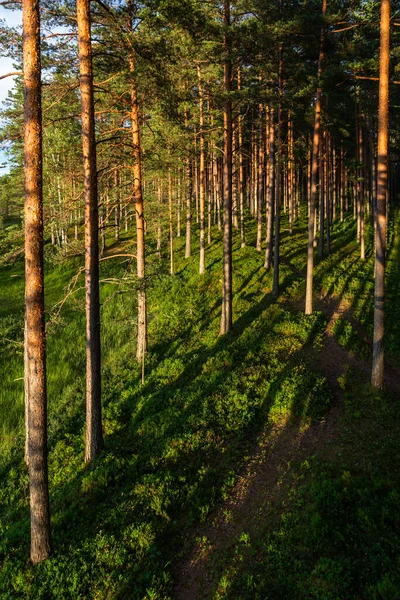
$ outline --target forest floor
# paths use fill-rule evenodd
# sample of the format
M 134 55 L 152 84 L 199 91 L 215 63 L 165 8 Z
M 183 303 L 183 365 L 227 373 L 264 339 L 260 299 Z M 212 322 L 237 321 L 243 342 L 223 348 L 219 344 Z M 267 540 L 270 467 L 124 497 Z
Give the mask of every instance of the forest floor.
M 290 485 L 290 470 L 294 464 L 300 464 L 311 456 L 323 460 L 337 460 L 343 450 L 340 437 L 345 408 L 345 393 L 339 382 L 348 369 L 356 370 L 366 381 L 371 373 L 371 360 L 364 360 L 341 346 L 334 336 L 335 326 L 339 319 L 346 320 L 372 349 L 372 343 L 362 326 L 353 316 L 349 299 L 322 296 L 316 303 L 316 309 L 324 313 L 328 319 L 323 336 L 323 343 L 317 348 L 308 348 L 310 363 L 326 376 L 334 397 L 334 405 L 322 421 L 314 421 L 304 426 L 300 418 L 289 418 L 275 424 L 262 432 L 244 471 L 237 476 L 237 480 L 227 500 L 218 505 L 205 523 L 198 526 L 189 535 L 186 542 L 189 548 L 183 560 L 176 563 L 176 579 L 174 594 L 175 600 L 210 600 L 215 597 L 230 596 L 227 592 L 230 571 L 234 573 L 243 561 L 243 554 L 238 551 L 238 543 L 245 539 L 247 544 L 255 538 L 273 522 L 273 516 L 286 501 Z M 400 369 L 396 369 L 390 362 L 386 360 L 385 389 L 400 398 Z M 288 301 L 285 305 L 292 311 L 302 310 L 301 303 Z
M 248 222 L 247 247 L 242 249 L 235 235 L 234 258 L 234 332 L 219 338 L 221 248 L 217 229 L 207 253 L 207 273 L 199 277 L 197 256 L 183 260 L 184 239 L 176 239 L 176 276 L 168 275 L 168 257 L 159 257 L 150 245 L 148 256 L 150 345 L 144 387 L 135 357 L 135 280 L 127 257 L 102 262 L 103 387 L 105 450 L 92 466 L 83 463 L 84 403 L 84 318 L 79 256 L 63 257 L 49 247 L 46 253 L 46 281 L 48 314 L 49 458 L 54 556 L 34 570 L 28 563 L 29 527 L 27 476 L 23 461 L 22 326 L 23 292 L 23 266 L 19 258 L 0 267 L 0 357 L 2 434 L 0 444 L 0 598 L 117 599 L 219 600 L 224 598 L 256 600 L 287 598 L 330 600 L 346 598 L 396 600 L 400 597 L 400 471 L 400 318 L 400 217 L 394 216 L 390 232 L 387 286 L 387 368 L 384 393 L 370 387 L 373 283 L 371 236 L 367 260 L 361 262 L 352 219 L 334 226 L 331 254 L 315 264 L 315 314 L 304 317 L 305 228 L 300 222 L 290 237 L 283 217 L 281 287 L 278 302 L 271 297 L 272 276 L 262 268 L 263 257 L 254 249 L 254 225 Z M 130 232 L 118 245 L 108 240 L 108 256 L 131 249 Z M 72 289 L 76 285 L 59 313 L 60 302 Z

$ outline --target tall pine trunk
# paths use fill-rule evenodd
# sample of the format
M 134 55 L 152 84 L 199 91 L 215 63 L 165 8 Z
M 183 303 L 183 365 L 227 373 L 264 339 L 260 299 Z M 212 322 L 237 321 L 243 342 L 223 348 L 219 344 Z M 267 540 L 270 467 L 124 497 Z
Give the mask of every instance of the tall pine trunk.
M 204 110 L 203 91 L 200 66 L 197 64 L 197 70 L 199 94 L 199 124 L 200 132 L 199 130 L 200 150 L 200 194 L 199 198 L 200 202 L 200 245 L 199 268 L 199 274 L 203 274 L 205 271 L 205 203 L 206 183 L 205 160 L 204 120 Z
M 244 211 L 244 205 L 245 201 L 244 192 L 244 175 L 243 152 L 243 115 L 239 113 L 238 120 L 238 146 L 239 168 L 239 203 L 240 225 L 240 229 L 241 247 L 243 248 L 245 244 Z M 241 89 L 241 71 L 239 66 L 238 73 L 238 91 L 242 90 Z
M 278 84 L 279 92 L 278 115 L 277 119 L 278 123 L 277 142 L 277 160 L 276 169 L 275 192 L 275 227 L 274 250 L 274 255 L 273 259 L 274 263 L 272 294 L 273 298 L 277 298 L 279 294 L 279 276 L 280 254 L 280 205 L 282 181 L 282 111 L 283 89 L 283 51 L 282 44 L 279 45 L 279 64 L 278 75 L 279 79 Z
M 224 91 L 226 95 L 224 105 L 224 137 L 223 160 L 223 282 L 222 301 L 221 334 L 227 334 L 232 328 L 232 103 L 229 95 L 231 91 L 232 69 L 230 54 L 230 4 L 229 0 L 224 0 Z
M 371 382 L 373 387 L 382 389 L 384 382 L 384 302 L 385 288 L 384 284 L 386 252 L 386 234 L 387 222 L 386 199 L 388 183 L 388 126 L 389 112 L 388 108 L 389 102 L 389 54 L 390 32 L 390 0 L 381 0 L 380 43 L 379 109 L 378 126 L 377 194 L 376 198 L 375 269 L 374 318 L 373 353 Z
M 267 210 L 266 233 L 266 242 L 265 261 L 264 266 L 266 269 L 270 269 L 272 265 L 272 254 L 273 232 L 274 210 L 274 168 L 275 146 L 275 135 L 274 110 L 271 106 L 269 113 L 269 117 L 268 121 L 269 125 L 268 130 L 268 161 L 269 165 L 268 169 L 269 173 L 267 196 Z
M 94 106 L 91 37 L 90 14 L 90 0 L 77 0 L 78 47 L 79 53 L 80 83 L 82 118 L 82 137 L 84 180 L 85 221 L 85 279 L 86 301 L 86 440 L 85 459 L 88 463 L 100 452 L 103 446 L 103 440 L 101 416 L 101 363 L 100 330 L 99 271 L 97 177 Z
M 145 227 L 142 184 L 141 163 L 140 127 L 139 120 L 139 109 L 137 95 L 135 65 L 135 57 L 134 50 L 131 48 L 129 57 L 130 77 L 131 121 L 133 153 L 133 197 L 135 209 L 135 213 L 137 245 L 136 249 L 137 259 L 137 274 L 138 282 L 137 347 L 136 358 L 138 362 L 143 361 L 147 348 L 147 320 L 146 297 L 145 260 Z M 133 16 L 129 15 L 128 29 L 132 34 L 132 20 Z M 128 0 L 128 9 L 131 9 L 132 3 Z
M 48 482 L 47 447 L 46 350 L 44 304 L 43 226 L 42 167 L 42 137 L 40 27 L 39 4 L 38 0 L 24 0 L 22 5 L 23 13 L 23 53 L 24 117 L 25 221 L 25 375 L 27 410 L 27 460 L 29 467 L 30 513 L 31 519 L 31 562 L 36 564 L 48 558 L 51 552 L 50 517 Z
M 170 257 L 170 274 L 174 276 L 174 255 L 173 232 L 173 209 L 172 186 L 172 180 L 171 171 L 169 168 L 168 175 L 168 192 L 169 214 L 169 235 Z
M 320 46 L 318 64 L 318 79 L 315 110 L 315 122 L 312 148 L 311 171 L 311 183 L 309 207 L 308 236 L 307 276 L 306 277 L 306 291 L 305 314 L 310 315 L 313 311 L 313 280 L 315 224 L 315 211 L 317 191 L 318 163 L 318 158 L 320 143 L 321 100 L 322 92 L 321 84 L 322 68 L 324 56 L 325 34 L 325 26 L 323 26 L 321 31 Z M 324 20 L 327 4 L 327 0 L 323 0 L 322 9 L 322 17 Z

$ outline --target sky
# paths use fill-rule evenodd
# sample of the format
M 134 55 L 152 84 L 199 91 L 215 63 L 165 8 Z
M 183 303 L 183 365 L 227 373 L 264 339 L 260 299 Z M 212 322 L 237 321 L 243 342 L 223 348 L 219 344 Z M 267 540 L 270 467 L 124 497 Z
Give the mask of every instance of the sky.
M 0 19 L 4 20 L 8 26 L 16 27 L 22 24 L 22 11 L 12 11 L 1 6 L 0 7 Z M 15 77 L 8 77 L 4 79 L 0 79 L 0 105 L 6 99 L 8 91 L 13 87 Z M 7 57 L 0 57 L 0 76 L 4 75 L 15 70 L 12 59 Z M 8 172 L 9 167 L 1 168 L 1 166 L 7 159 L 0 148 L 0 176 Z

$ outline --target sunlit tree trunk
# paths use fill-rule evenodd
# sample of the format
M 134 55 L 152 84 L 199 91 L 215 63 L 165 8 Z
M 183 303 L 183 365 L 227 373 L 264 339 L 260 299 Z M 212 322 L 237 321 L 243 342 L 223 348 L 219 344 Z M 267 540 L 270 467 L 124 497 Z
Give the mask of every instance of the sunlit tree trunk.
M 311 181 L 308 228 L 308 249 L 307 266 L 306 291 L 305 314 L 310 315 L 313 311 L 313 268 L 314 264 L 315 212 L 317 189 L 318 165 L 318 158 L 320 142 L 321 101 L 322 91 L 321 84 L 322 68 L 324 56 L 325 32 L 325 26 L 323 26 L 321 32 L 320 46 L 318 64 L 318 84 L 316 96 L 314 133 L 313 137 L 311 167 Z M 322 17 L 325 17 L 327 5 L 327 0 L 323 0 L 322 9 Z
M 137 245 L 136 247 L 137 261 L 138 294 L 137 335 L 137 345 L 136 358 L 138 362 L 142 361 L 147 349 L 147 318 L 146 295 L 145 262 L 145 226 L 141 166 L 141 148 L 140 137 L 139 106 L 137 96 L 135 54 L 133 48 L 130 48 L 129 58 L 130 80 L 131 120 L 133 155 L 133 198 L 135 209 L 135 214 Z M 132 33 L 132 21 L 133 15 L 129 15 L 128 24 L 128 29 Z M 132 10 L 132 2 L 128 0 L 128 9 Z
M 323 258 L 324 248 L 325 224 L 325 201 L 326 199 L 324 183 L 325 179 L 325 155 L 324 150 L 325 132 L 320 144 L 319 171 L 319 233 L 318 254 L 319 258 Z
M 279 294 L 279 277 L 280 255 L 280 205 L 282 181 L 282 111 L 283 89 L 283 51 L 282 44 L 280 44 L 279 51 L 279 67 L 278 80 L 279 96 L 278 111 L 277 152 L 276 176 L 275 185 L 275 226 L 274 249 L 274 255 L 273 259 L 274 263 L 273 284 L 272 289 L 272 296 L 276 298 Z
M 365 199 L 364 201 L 365 185 L 364 181 L 365 175 L 364 155 L 363 148 L 364 143 L 363 136 L 363 121 L 360 103 L 359 104 L 358 127 L 358 160 L 359 164 L 358 177 L 358 198 L 359 214 L 360 246 L 360 258 L 365 260 Z
M 200 242 L 199 273 L 202 274 L 205 272 L 205 203 L 206 183 L 205 160 L 204 120 L 204 106 L 203 89 L 200 66 L 197 64 L 197 70 L 199 94 L 199 123 L 200 165 Z
M 173 209 L 172 186 L 172 179 L 171 172 L 169 169 L 168 176 L 168 190 L 169 212 L 169 234 L 170 256 L 170 274 L 174 276 L 174 257 L 173 234 Z
M 238 119 L 238 146 L 239 168 L 239 203 L 240 225 L 240 229 L 241 247 L 243 248 L 245 244 L 244 211 L 245 198 L 244 197 L 244 175 L 243 152 L 243 115 L 239 114 Z M 239 67 L 238 74 L 238 90 L 241 91 L 241 71 Z
M 223 272 L 222 308 L 221 327 L 221 334 L 227 334 L 232 328 L 232 103 L 229 95 L 231 91 L 232 69 L 230 54 L 230 4 L 229 0 L 224 0 L 224 89 L 226 96 L 224 104 L 224 138 L 223 161 Z
M 267 194 L 267 211 L 266 234 L 266 242 L 265 261 L 264 266 L 266 269 L 270 269 L 272 265 L 272 252 L 273 232 L 274 210 L 274 168 L 275 146 L 275 135 L 274 110 L 271 106 L 269 114 L 268 149 L 269 177 Z
M 98 203 L 94 106 L 90 15 L 90 0 L 77 0 L 78 47 L 79 53 L 80 84 L 82 116 L 82 135 L 84 183 L 85 217 L 85 278 L 86 300 L 86 442 L 85 459 L 88 463 L 100 452 L 103 446 L 103 440 L 101 416 L 101 363 L 100 330 L 99 271 L 98 222 Z
M 32 563 L 36 564 L 48 558 L 51 552 L 50 517 L 48 482 L 47 447 L 46 349 L 44 305 L 43 223 L 42 170 L 42 136 L 40 30 L 39 2 L 35 0 L 23 0 L 22 8 L 23 26 L 24 141 L 25 203 L 24 211 L 25 225 L 25 368 L 27 431 L 27 460 L 29 467 L 29 481 L 31 528 L 31 548 L 30 555 Z
M 389 114 L 388 110 L 389 96 L 389 54 L 390 32 L 390 0 L 381 0 L 380 43 L 379 107 L 378 128 L 377 191 L 376 205 L 375 264 L 374 318 L 373 354 L 371 383 L 374 388 L 382 388 L 384 383 L 384 301 L 385 289 L 384 285 L 385 271 L 387 214 L 386 207 L 386 200 L 388 180 L 388 124 Z
M 259 118 L 260 122 L 259 127 L 259 136 L 258 159 L 258 184 L 257 205 L 257 209 L 256 213 L 257 217 L 257 229 L 256 248 L 258 252 L 261 252 L 262 236 L 262 220 L 263 214 L 264 192 L 264 158 L 265 154 L 264 149 L 265 143 L 264 117 L 264 108 L 263 104 L 259 104 Z
M 294 161 L 293 138 L 293 120 L 289 111 L 288 120 L 288 197 L 289 219 L 289 231 L 291 235 L 293 231 L 294 209 Z

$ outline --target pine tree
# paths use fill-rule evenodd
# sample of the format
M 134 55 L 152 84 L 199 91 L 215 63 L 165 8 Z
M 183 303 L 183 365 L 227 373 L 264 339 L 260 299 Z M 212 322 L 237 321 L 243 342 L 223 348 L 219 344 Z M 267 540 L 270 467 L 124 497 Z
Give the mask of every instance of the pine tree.
M 95 133 L 93 79 L 91 37 L 90 8 L 90 0 L 77 0 L 78 47 L 79 52 L 80 83 L 82 115 L 82 135 L 85 211 L 85 278 L 86 300 L 86 437 L 85 460 L 89 462 L 98 455 L 103 446 L 101 399 L 101 356 L 100 333 L 99 263 L 98 230 L 98 190 Z
M 44 304 L 43 224 L 42 153 L 41 75 L 39 2 L 35 0 L 24 0 L 22 5 L 23 25 L 24 134 L 25 176 L 25 373 L 28 424 L 27 459 L 29 470 L 30 507 L 31 519 L 31 562 L 36 564 L 48 558 L 51 552 L 50 516 L 48 482 L 47 451 L 47 406 L 46 383 L 46 350 Z

